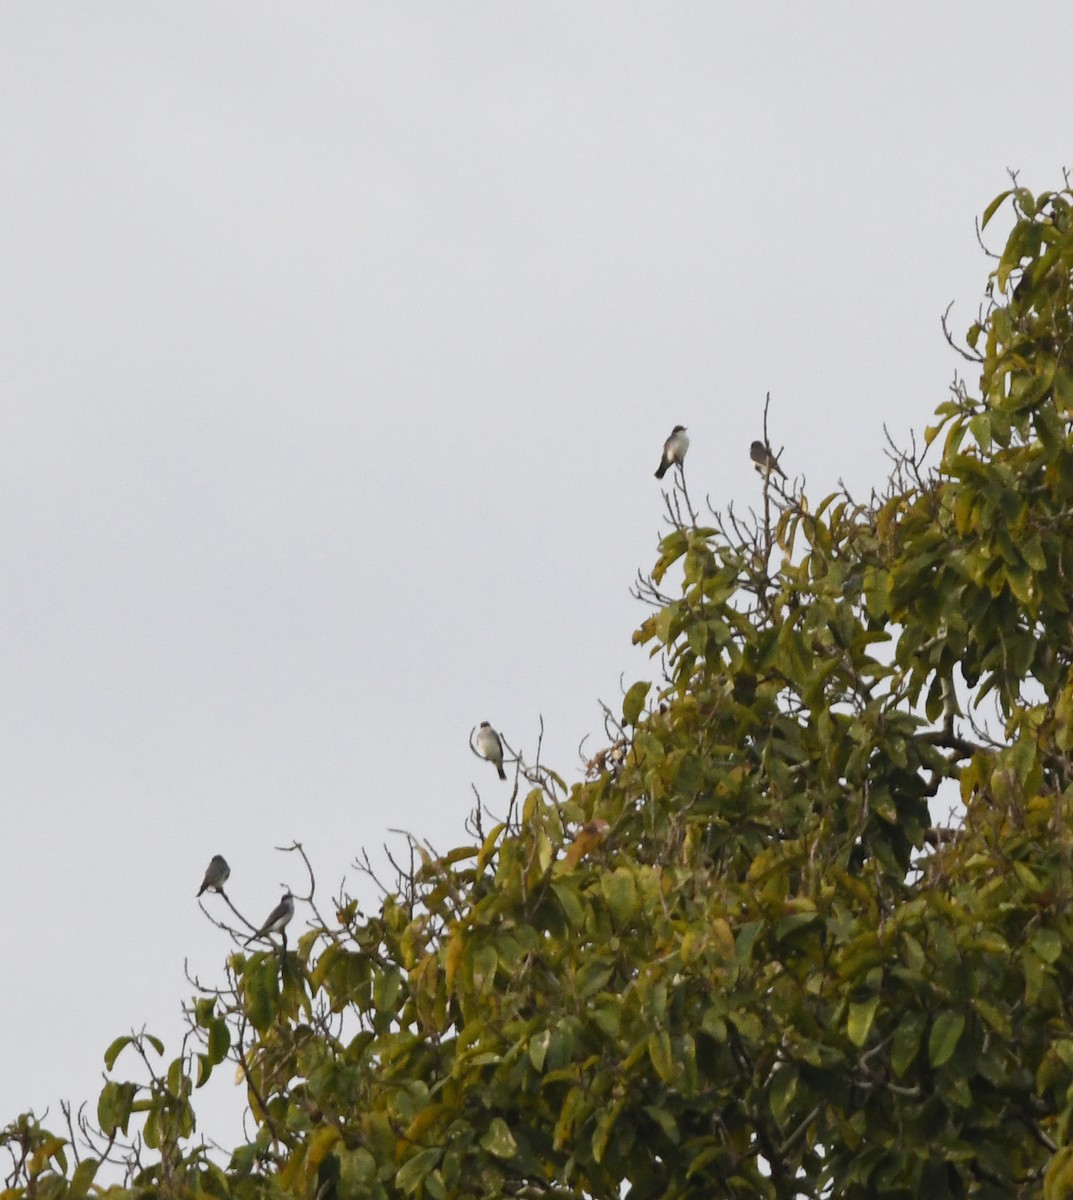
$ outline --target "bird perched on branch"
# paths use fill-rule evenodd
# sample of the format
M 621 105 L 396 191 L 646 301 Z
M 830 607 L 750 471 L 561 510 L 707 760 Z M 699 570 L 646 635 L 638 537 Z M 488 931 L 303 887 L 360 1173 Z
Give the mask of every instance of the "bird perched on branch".
M 761 440 L 753 440 L 750 449 L 750 456 L 758 472 L 762 474 L 767 474 L 773 471 L 785 479 L 787 477 L 771 450 Z
M 655 474 L 655 478 L 662 479 L 669 468 L 674 464 L 682 466 L 690 441 L 686 433 L 686 427 L 679 425 L 675 425 L 670 436 L 665 441 L 660 465 Z
M 281 934 L 285 946 L 286 942 L 285 928 L 293 916 L 294 910 L 294 902 L 292 894 L 288 891 L 283 894 L 280 902 L 272 911 L 262 927 L 249 937 L 244 944 L 247 945 L 253 940 L 277 933 Z
M 207 889 L 223 894 L 223 887 L 230 875 L 230 867 L 222 855 L 216 854 L 212 858 L 205 873 L 203 881 L 197 894 L 199 898 Z
M 495 765 L 500 779 L 505 781 L 507 777 L 503 765 L 503 747 L 499 736 L 487 721 L 482 721 L 477 734 L 477 748 L 483 757 Z

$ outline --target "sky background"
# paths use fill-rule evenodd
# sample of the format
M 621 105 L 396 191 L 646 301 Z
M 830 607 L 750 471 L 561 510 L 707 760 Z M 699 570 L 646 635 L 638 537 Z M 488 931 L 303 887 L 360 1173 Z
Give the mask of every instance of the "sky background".
M 743 511 L 760 500 L 748 453 L 769 390 L 771 438 L 814 502 L 843 483 L 861 499 L 886 479 L 883 424 L 901 441 L 922 430 L 964 363 L 944 344 L 939 319 L 951 300 L 956 331 L 973 321 L 989 271 L 973 223 L 1015 167 L 1032 190 L 1059 187 L 1073 156 L 1068 76 L 1060 48 L 1073 45 L 1073 6 L 1063 3 L 575 4 L 36 3 L 0 7 L 0 881 L 5 951 L 0 960 L 0 1126 L 24 1109 L 97 1099 L 105 1046 L 143 1024 L 178 1052 L 188 969 L 216 980 L 230 944 L 201 914 L 193 896 L 212 853 L 228 857 L 235 905 L 258 920 L 305 874 L 272 847 L 301 840 L 317 871 L 318 895 L 370 891 L 349 866 L 407 828 L 444 851 L 462 843 L 475 783 L 494 810 L 507 790 L 467 749 L 469 730 L 487 718 L 532 757 L 543 715 L 545 760 L 574 781 L 581 738 L 602 745 L 600 707 L 653 669 L 629 639 L 645 613 L 628 589 L 654 563 L 664 510 L 653 472 L 672 424 L 689 427 L 691 492 Z M 232 1146 L 243 1096 L 225 1068 L 198 1105 L 202 1132 Z

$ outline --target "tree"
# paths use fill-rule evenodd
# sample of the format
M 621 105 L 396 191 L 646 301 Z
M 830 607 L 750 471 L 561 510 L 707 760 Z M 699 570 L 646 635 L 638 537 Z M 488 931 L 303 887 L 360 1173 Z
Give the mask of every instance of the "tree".
M 476 812 L 473 844 L 439 855 L 418 842 L 371 917 L 345 896 L 321 915 L 309 871 L 316 923 L 292 948 L 232 952 L 221 988 L 203 990 L 190 1005 L 188 1044 L 166 1069 L 155 1064 L 163 1048 L 146 1034 L 117 1040 L 106 1059 L 140 1057 L 147 1082 L 113 1078 L 100 1095 L 96 1149 L 74 1160 L 88 1127 L 53 1136 L 27 1113 L 2 1133 L 15 1164 L 4 1196 L 84 1196 L 106 1154 L 128 1161 L 125 1194 L 173 1196 L 470 1197 L 957 1197 L 1073 1197 L 1073 924 L 1073 620 L 1073 190 L 1034 196 L 1015 183 L 985 210 L 983 225 L 1008 200 L 1016 223 L 989 277 L 987 305 L 961 352 L 979 373 L 978 394 L 958 382 L 924 438 L 940 452 L 931 470 L 916 451 L 897 453 L 887 489 L 862 503 L 840 491 L 815 504 L 767 474 L 759 517 L 699 519 L 682 476 L 667 503 L 672 526 L 638 594 L 653 607 L 634 637 L 651 648 L 662 677 L 630 687 L 585 782 L 568 789 L 552 770 L 518 762 L 508 819 L 486 830 Z M 194 1139 L 193 1090 L 228 1059 L 244 1072 L 255 1135 L 221 1168 Z M 934 827 L 928 804 L 944 788 L 961 797 L 964 818 L 954 830 Z M 120 1147 L 140 1122 L 138 1153 Z

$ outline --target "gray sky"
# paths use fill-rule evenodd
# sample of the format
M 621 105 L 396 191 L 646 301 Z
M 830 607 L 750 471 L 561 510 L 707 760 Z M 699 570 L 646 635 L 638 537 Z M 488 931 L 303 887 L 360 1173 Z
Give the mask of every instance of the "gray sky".
M 229 948 L 192 898 L 212 852 L 231 860 L 233 901 L 258 920 L 302 874 L 272 846 L 302 840 L 329 895 L 363 845 L 375 853 L 393 827 L 408 827 L 444 850 L 461 843 L 474 781 L 493 807 L 506 789 L 466 748 L 470 728 L 488 718 L 531 755 L 543 713 L 546 760 L 576 779 L 580 738 L 599 732 L 599 702 L 653 671 L 629 639 L 645 612 L 627 593 L 637 569 L 651 567 L 663 518 L 655 465 L 673 423 L 690 427 L 690 488 L 743 509 L 759 497 L 747 454 L 770 389 L 772 438 L 815 502 L 843 480 L 862 497 L 886 477 L 881 428 L 922 430 L 962 364 L 942 341 L 938 318 L 952 299 L 956 330 L 973 320 L 987 271 L 972 222 L 1016 167 L 1033 190 L 1058 187 L 1071 155 L 1068 82 L 1053 48 L 1073 44 L 1073 6 L 1038 4 L 529 4 L 37 3 L 0 9 L 0 538 L 0 792 L 3 808 L 0 1124 L 24 1108 L 97 1098 L 104 1049 L 114 1036 L 145 1024 L 178 1052 L 184 965 L 213 980 Z M 201 1108 L 203 1131 L 233 1143 L 241 1094 L 215 1079 Z

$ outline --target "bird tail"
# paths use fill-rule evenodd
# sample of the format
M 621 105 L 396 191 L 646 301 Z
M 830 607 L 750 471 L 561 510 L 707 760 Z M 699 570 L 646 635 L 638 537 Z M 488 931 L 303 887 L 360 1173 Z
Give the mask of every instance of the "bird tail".
M 655 476 L 658 480 L 663 478 L 669 466 L 669 462 L 662 462 L 659 468 L 655 473 Z
M 507 781 L 507 776 L 501 762 L 496 764 L 499 777 L 502 781 Z
M 204 883 L 196 894 L 198 898 L 203 894 L 206 889 L 206 885 Z

